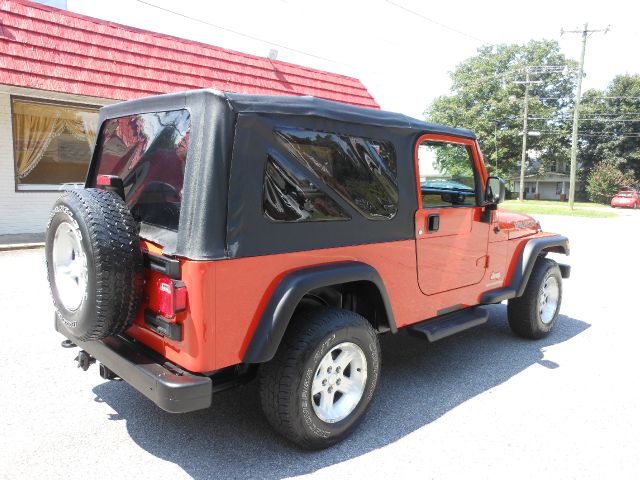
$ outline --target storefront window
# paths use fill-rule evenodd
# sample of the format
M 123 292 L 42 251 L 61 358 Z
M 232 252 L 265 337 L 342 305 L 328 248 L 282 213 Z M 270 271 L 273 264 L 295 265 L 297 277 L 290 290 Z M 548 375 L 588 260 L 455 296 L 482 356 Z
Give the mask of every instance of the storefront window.
M 15 171 L 16 175 L 16 186 L 18 190 L 58 190 L 82 186 L 85 180 L 92 150 L 95 142 L 98 117 L 97 108 L 75 106 L 13 98 L 12 103 Z

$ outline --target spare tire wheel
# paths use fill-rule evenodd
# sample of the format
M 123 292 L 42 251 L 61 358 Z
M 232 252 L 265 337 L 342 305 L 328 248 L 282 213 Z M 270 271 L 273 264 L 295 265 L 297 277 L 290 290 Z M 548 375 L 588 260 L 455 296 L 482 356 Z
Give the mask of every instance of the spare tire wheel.
M 143 278 L 143 265 L 139 239 L 139 226 L 132 216 L 126 204 L 114 194 L 98 189 L 85 189 L 67 192 L 58 199 L 53 208 L 47 228 L 45 248 L 48 278 L 57 318 L 74 338 L 80 341 L 95 340 L 120 333 L 130 326 L 135 318 L 142 294 Z

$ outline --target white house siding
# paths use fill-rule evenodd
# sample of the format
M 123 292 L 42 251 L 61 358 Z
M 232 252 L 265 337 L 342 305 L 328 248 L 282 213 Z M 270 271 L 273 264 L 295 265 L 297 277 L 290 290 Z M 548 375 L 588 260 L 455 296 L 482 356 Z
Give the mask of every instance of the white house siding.
M 537 191 L 540 200 L 560 200 L 560 194 L 556 193 L 557 183 L 564 181 L 564 190 L 565 198 L 568 198 L 569 190 L 569 181 L 568 177 L 547 178 L 543 180 L 537 180 L 535 178 L 527 178 L 524 185 L 531 184 L 535 189 L 537 185 Z M 519 185 L 519 181 L 515 180 L 514 183 L 514 195 L 518 194 L 520 190 Z M 527 199 L 533 199 L 534 192 L 529 192 L 527 195 Z M 577 191 L 581 190 L 582 185 L 578 182 L 576 185 Z
M 91 105 L 106 105 L 114 101 L 91 97 L 62 94 L 54 92 L 29 89 L 4 85 L 0 85 L 0 234 L 37 233 L 44 232 L 49 213 L 54 202 L 61 192 L 42 192 L 16 191 L 13 143 L 13 134 L 11 114 L 11 95 L 15 95 L 37 99 L 63 101 Z
M 539 182 L 539 189 L 540 199 L 545 200 L 559 200 L 560 196 L 559 194 L 556 194 L 556 182 Z M 567 191 L 568 193 L 568 188 Z

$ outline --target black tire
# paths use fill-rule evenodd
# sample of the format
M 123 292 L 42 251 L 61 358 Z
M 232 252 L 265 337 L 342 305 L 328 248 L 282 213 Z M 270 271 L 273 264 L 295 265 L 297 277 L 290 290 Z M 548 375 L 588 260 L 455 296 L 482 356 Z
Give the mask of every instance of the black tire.
M 297 312 L 274 358 L 260 368 L 260 393 L 263 410 L 268 421 L 284 437 L 302 447 L 309 449 L 320 449 L 333 445 L 350 434 L 362 418 L 373 396 L 378 382 L 380 370 L 380 348 L 376 333 L 366 319 L 351 311 L 333 308 L 314 308 Z M 333 352 L 341 353 L 337 346 L 357 344 L 366 359 L 366 379 L 362 395 L 354 408 L 341 420 L 329 423 L 321 419 L 316 412 L 314 405 L 319 394 L 312 398 L 311 391 L 315 374 L 320 372 L 319 368 L 320 362 Z M 334 392 L 336 405 L 340 400 Z M 346 367 L 343 374 L 347 377 Z
M 523 295 L 508 301 L 508 319 L 511 329 L 519 336 L 530 339 L 539 339 L 548 335 L 556 324 L 559 314 L 562 298 L 562 279 L 559 267 L 555 261 L 545 258 L 538 258 L 531 274 Z M 549 283 L 556 282 L 557 286 L 557 304 L 552 314 L 549 312 L 541 316 L 541 303 L 546 298 L 543 294 L 543 287 Z
M 132 323 L 135 318 L 142 295 L 143 267 L 139 241 L 139 228 L 124 202 L 114 194 L 93 188 L 66 192 L 58 199 L 53 208 L 47 228 L 45 249 L 48 280 L 57 318 L 66 328 L 71 336 L 80 341 L 96 340 L 122 332 Z M 70 265 L 77 258 L 86 268 L 75 278 L 78 288 L 71 297 L 63 296 L 70 281 L 60 272 L 63 267 L 55 267 L 63 263 L 60 259 L 65 255 L 65 246 L 70 243 L 78 246 L 78 252 L 70 255 Z M 75 301 L 67 301 L 72 297 Z M 65 243 L 66 238 L 72 239 Z M 56 237 L 58 231 L 62 232 Z

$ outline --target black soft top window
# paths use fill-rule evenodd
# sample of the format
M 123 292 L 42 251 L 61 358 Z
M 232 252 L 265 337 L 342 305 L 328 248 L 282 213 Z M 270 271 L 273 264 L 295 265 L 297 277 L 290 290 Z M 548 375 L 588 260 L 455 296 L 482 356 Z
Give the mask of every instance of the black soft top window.
M 287 161 L 274 152 L 270 152 L 266 164 L 263 188 L 263 207 L 265 216 L 273 222 L 295 222 L 341 220 L 347 220 L 351 218 L 329 196 L 319 190 L 298 167 Z
M 97 174 L 117 175 L 123 180 L 125 191 L 125 199 L 133 215 L 139 221 L 177 231 L 181 206 L 186 156 L 190 131 L 190 116 L 187 110 L 172 111 L 137 114 L 107 120 L 103 123 L 97 148 Z
M 396 153 L 391 142 L 335 133 L 291 128 L 278 128 L 275 136 L 291 155 L 303 166 L 312 172 L 363 216 L 371 220 L 387 220 L 393 218 L 397 212 L 399 195 L 398 190 Z

